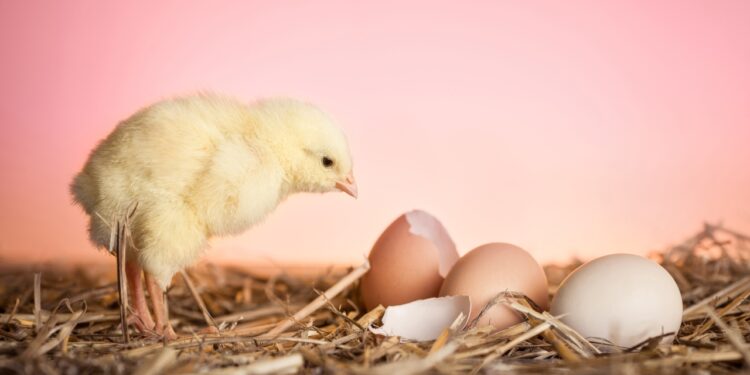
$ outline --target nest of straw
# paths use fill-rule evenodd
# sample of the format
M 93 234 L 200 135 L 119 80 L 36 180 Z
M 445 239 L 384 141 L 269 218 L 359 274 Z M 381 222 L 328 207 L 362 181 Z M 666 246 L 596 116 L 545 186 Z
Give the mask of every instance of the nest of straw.
M 168 291 L 170 319 L 181 338 L 164 343 L 155 335 L 122 328 L 121 308 L 117 278 L 112 272 L 96 272 L 90 269 L 30 271 L 4 270 L 0 277 L 0 373 L 76 374 L 81 373 L 129 374 L 190 373 L 234 374 L 295 373 L 554 373 L 625 373 L 630 374 L 738 372 L 750 366 L 748 345 L 750 306 L 746 300 L 750 294 L 750 237 L 717 226 L 705 225 L 704 229 L 680 245 L 653 255 L 673 276 L 681 288 L 685 308 L 683 323 L 672 346 L 659 346 L 657 338 L 628 349 L 597 342 L 590 342 L 546 312 L 537 311 L 524 296 L 511 293 L 500 294 L 492 303 L 504 303 L 527 318 L 524 322 L 499 332 L 482 327 L 459 330 L 449 326 L 437 340 L 429 342 L 401 342 L 398 338 L 373 335 L 366 327 L 379 322 L 383 308 L 363 312 L 358 296 L 358 279 L 367 269 L 367 264 L 349 270 L 323 271 L 316 277 L 303 277 L 282 273 L 267 278 L 243 269 L 202 265 L 182 275 Z M 545 266 L 553 294 L 557 285 L 581 262 L 574 262 L 568 266 Z

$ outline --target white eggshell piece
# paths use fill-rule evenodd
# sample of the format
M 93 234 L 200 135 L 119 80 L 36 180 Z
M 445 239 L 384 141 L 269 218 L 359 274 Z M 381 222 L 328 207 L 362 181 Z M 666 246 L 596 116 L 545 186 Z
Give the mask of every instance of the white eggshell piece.
M 419 300 L 401 305 L 390 306 L 386 309 L 382 318 L 383 326 L 369 329 L 376 334 L 390 336 L 398 336 L 405 340 L 422 341 L 434 340 L 462 314 L 467 318 L 471 311 L 471 303 L 468 296 L 451 296 Z
M 628 254 L 614 254 L 595 259 L 578 268 L 563 281 L 551 304 L 551 314 L 564 316 L 560 319 L 584 336 L 592 340 L 603 339 L 622 347 L 632 347 L 650 338 L 676 332 L 680 327 L 683 308 L 681 293 L 675 281 L 665 269 L 655 262 L 639 256 Z M 673 334 L 662 339 L 663 344 L 673 341 Z

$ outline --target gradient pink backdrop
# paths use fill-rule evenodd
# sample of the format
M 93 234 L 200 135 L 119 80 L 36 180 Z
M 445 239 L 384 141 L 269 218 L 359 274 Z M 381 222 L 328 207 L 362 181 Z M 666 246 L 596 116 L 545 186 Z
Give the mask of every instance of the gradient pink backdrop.
M 545 262 L 612 252 L 645 252 L 680 240 L 696 231 L 704 220 L 719 221 L 750 232 L 750 1 L 570 2 L 362 2 L 340 1 L 197 2 L 1 1 L 0 8 L 0 258 L 6 261 L 77 260 L 108 260 L 92 250 L 86 239 L 84 214 L 71 204 L 66 187 L 96 142 L 136 109 L 162 97 L 203 89 L 230 93 L 245 99 L 284 94 L 309 99 L 331 112 L 348 132 L 362 196 L 356 201 L 342 195 L 292 197 L 261 226 L 239 237 L 215 242 L 208 259 L 287 263 L 358 263 L 385 226 L 402 211 L 421 207 L 441 218 L 463 253 L 489 240 L 520 244 Z

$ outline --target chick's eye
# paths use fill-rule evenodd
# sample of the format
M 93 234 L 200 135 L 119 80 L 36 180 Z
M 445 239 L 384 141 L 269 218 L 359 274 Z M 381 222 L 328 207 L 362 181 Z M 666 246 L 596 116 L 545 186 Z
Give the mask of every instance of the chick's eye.
M 321 160 L 322 165 L 327 168 L 329 168 L 333 166 L 334 165 L 334 161 L 331 159 L 327 157 L 323 157 Z

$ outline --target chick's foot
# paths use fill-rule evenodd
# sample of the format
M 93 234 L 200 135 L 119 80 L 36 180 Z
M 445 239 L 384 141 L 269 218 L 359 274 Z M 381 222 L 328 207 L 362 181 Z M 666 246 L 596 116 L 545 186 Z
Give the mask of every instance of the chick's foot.
M 153 307 L 155 322 L 155 331 L 159 334 L 163 335 L 167 340 L 173 340 L 177 338 L 177 336 L 168 319 L 168 315 L 167 306 L 164 301 L 166 297 L 164 292 L 153 277 L 148 272 L 144 272 L 146 283 Z
M 126 264 L 126 275 L 131 293 L 133 306 L 135 311 L 134 315 L 130 316 L 128 320 L 128 324 L 133 324 L 142 334 L 154 330 L 155 324 L 149 311 L 145 297 L 142 280 L 142 268 L 136 263 L 129 260 Z

